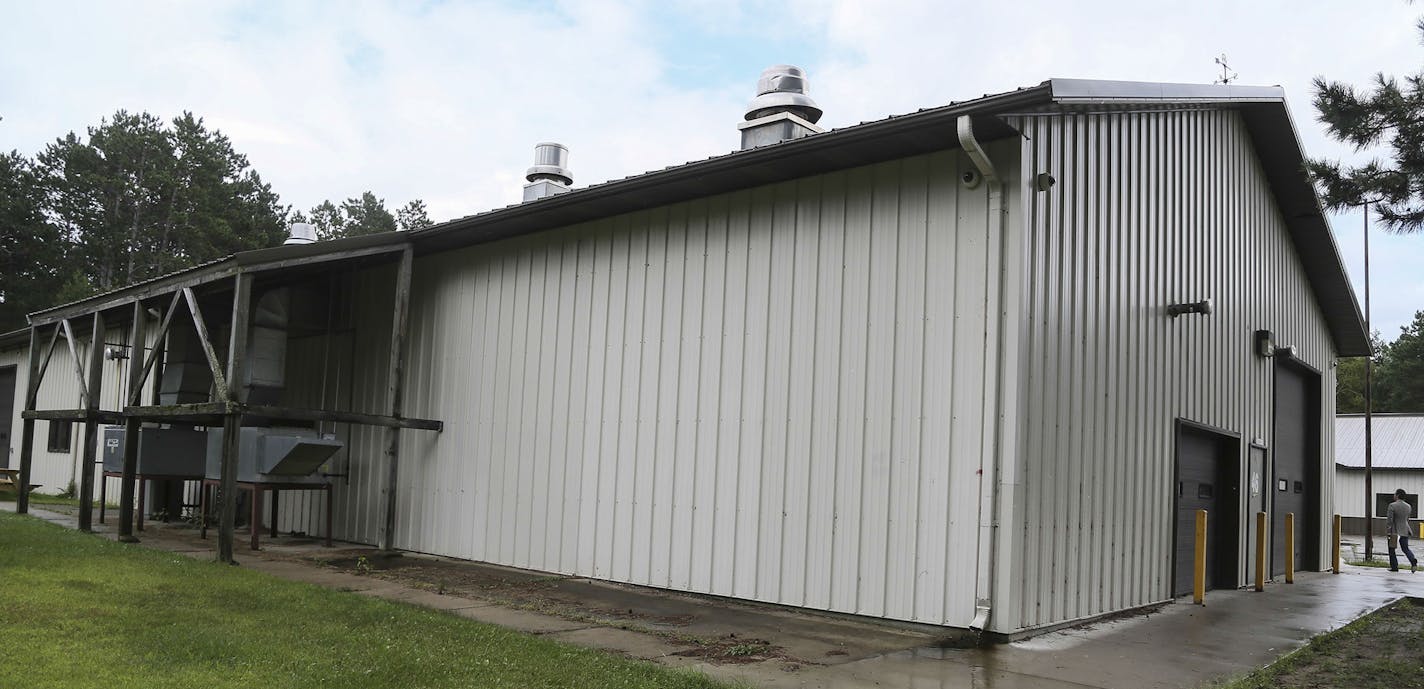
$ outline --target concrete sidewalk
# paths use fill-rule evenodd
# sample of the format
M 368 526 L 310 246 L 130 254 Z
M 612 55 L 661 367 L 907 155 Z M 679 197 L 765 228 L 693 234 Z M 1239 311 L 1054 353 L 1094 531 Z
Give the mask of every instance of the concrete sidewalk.
M 1210 591 L 1204 607 L 1178 602 L 1151 614 L 1050 633 L 1014 643 L 974 649 L 939 648 L 944 634 L 929 628 L 911 628 L 568 577 L 555 577 L 488 565 L 414 555 L 409 558 L 504 581 L 541 582 L 540 599 L 551 606 L 511 606 L 480 596 L 452 595 L 405 582 L 338 571 L 305 558 L 332 552 L 307 539 L 278 538 L 268 541 L 263 551 L 238 550 L 241 565 L 279 577 L 437 609 L 472 619 L 670 665 L 697 668 L 717 678 L 744 680 L 756 686 L 855 689 L 874 687 L 1041 689 L 1096 687 L 1115 689 L 1191 687 L 1245 673 L 1273 661 L 1319 633 L 1333 629 L 1405 595 L 1424 595 L 1424 574 L 1390 573 L 1379 569 L 1347 567 L 1345 574 L 1302 573 L 1294 585 L 1270 584 L 1265 592 Z M 764 641 L 779 650 L 774 656 L 743 664 L 704 660 L 692 638 Z M 212 557 L 212 541 L 200 541 L 191 529 L 153 524 L 142 534 L 144 545 L 203 558 Z M 33 515 L 74 529 L 73 516 L 34 508 Z M 100 535 L 112 537 L 112 524 L 100 527 Z M 568 614 L 573 608 L 599 614 Z

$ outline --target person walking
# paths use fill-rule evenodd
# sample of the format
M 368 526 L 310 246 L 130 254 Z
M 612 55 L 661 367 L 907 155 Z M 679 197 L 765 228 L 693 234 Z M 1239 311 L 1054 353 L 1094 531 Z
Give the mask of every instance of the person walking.
M 1417 572 L 1417 559 L 1410 549 L 1408 543 L 1411 532 L 1410 519 L 1412 510 L 1411 505 L 1404 499 L 1406 494 L 1403 489 L 1396 489 L 1395 494 L 1395 500 L 1388 505 L 1387 512 L 1387 531 L 1390 571 L 1399 571 L 1396 546 L 1403 551 L 1410 563 L 1410 572 Z

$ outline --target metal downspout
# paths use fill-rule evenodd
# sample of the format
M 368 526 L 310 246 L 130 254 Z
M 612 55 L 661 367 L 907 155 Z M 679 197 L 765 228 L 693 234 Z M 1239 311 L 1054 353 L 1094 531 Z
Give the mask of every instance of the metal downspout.
M 975 615 L 970 625 L 971 629 L 982 632 L 988 629 L 994 597 L 994 569 L 997 528 L 995 521 L 999 497 L 998 484 L 1002 460 L 1001 453 L 1002 415 L 999 408 L 1004 401 L 999 389 L 1004 373 L 1005 362 L 1003 320 L 1006 272 L 1003 262 L 1008 260 L 1003 250 L 1005 203 L 1004 185 L 991 161 L 974 135 L 972 121 L 969 116 L 958 116 L 956 124 L 960 145 L 979 172 L 987 186 L 988 198 L 990 245 L 997 241 L 1000 245 L 1000 262 L 996 298 L 999 322 L 995 329 L 998 341 L 986 341 L 986 348 L 993 345 L 995 362 L 993 384 L 984 386 L 986 390 L 993 390 L 994 402 L 987 411 L 995 415 L 994 430 L 989 451 L 981 453 L 980 465 L 979 524 L 976 553 L 976 586 Z

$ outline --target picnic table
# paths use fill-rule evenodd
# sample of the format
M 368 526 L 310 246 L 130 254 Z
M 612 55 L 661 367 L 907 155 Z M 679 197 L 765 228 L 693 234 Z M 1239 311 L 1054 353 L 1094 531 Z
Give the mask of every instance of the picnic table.
M 0 490 L 9 490 L 13 491 L 18 490 L 20 469 L 16 468 L 0 468 Z M 40 485 L 32 484 L 28 487 L 32 491 Z

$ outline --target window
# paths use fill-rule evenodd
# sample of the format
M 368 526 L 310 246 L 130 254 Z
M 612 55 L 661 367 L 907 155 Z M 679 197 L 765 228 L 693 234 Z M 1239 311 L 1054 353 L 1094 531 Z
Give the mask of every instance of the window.
M 71 448 L 71 434 L 72 422 L 66 421 L 50 421 L 48 424 L 49 429 L 48 440 L 48 451 L 53 452 L 69 452 Z
M 1394 494 L 1392 493 L 1377 493 L 1375 502 L 1376 506 L 1376 517 L 1387 517 L 1387 506 L 1394 500 Z M 1419 518 L 1419 496 L 1416 494 L 1406 494 L 1405 501 L 1411 505 L 1411 514 L 1413 518 Z

